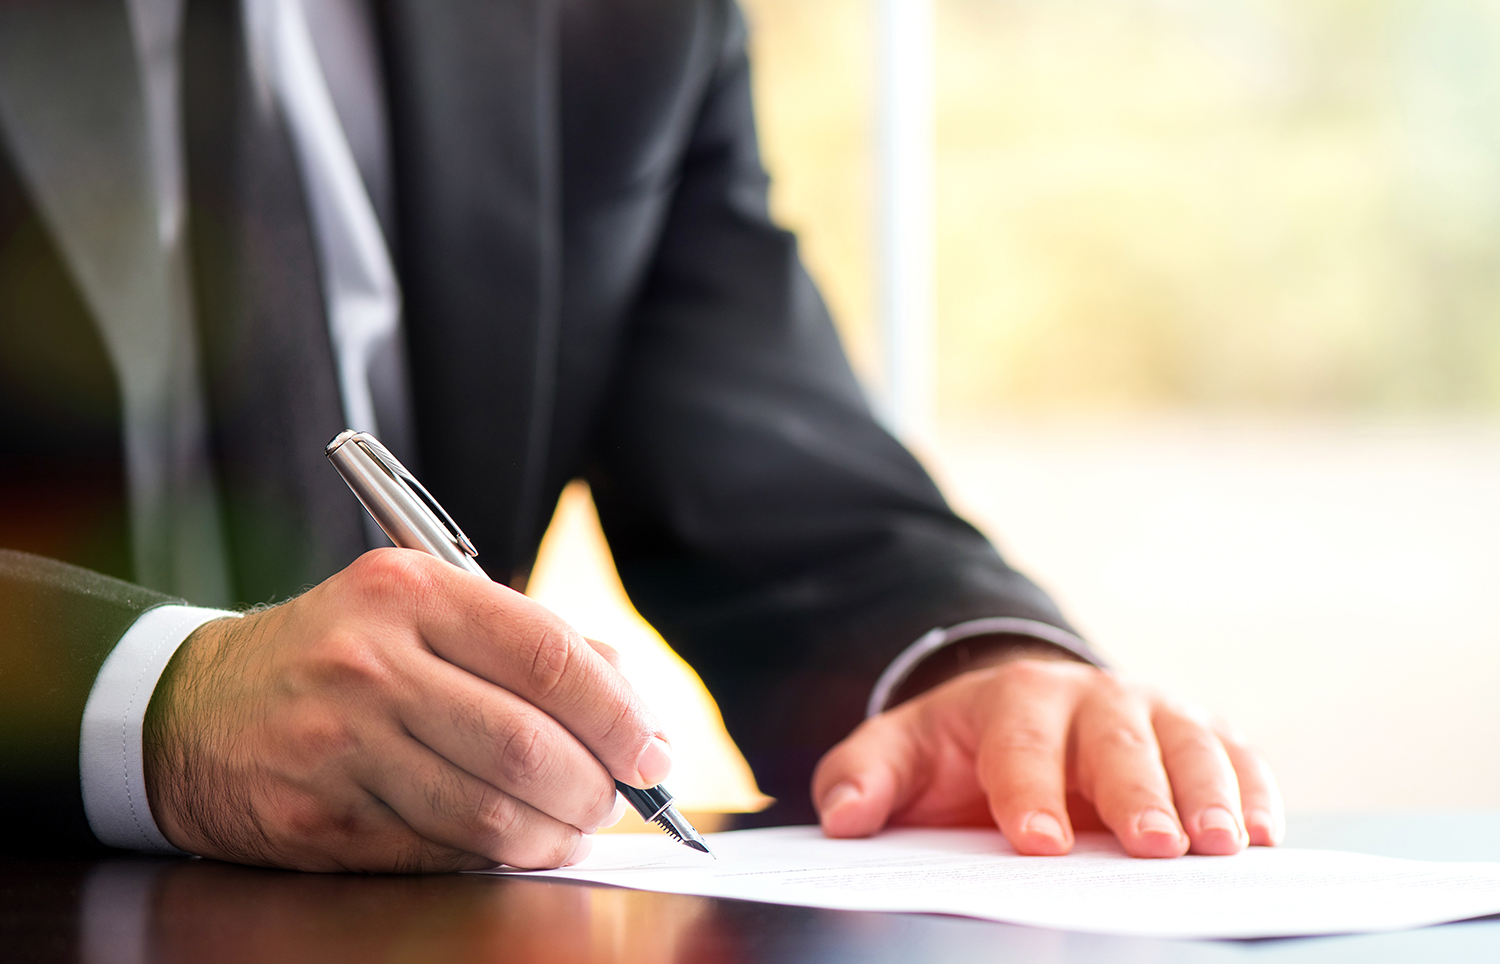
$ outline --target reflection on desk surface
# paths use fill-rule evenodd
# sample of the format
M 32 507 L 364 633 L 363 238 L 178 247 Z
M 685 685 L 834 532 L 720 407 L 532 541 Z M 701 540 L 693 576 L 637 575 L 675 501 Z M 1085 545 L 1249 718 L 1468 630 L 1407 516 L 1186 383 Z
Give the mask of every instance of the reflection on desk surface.
M 558 961 L 631 960 L 643 963 L 718 959 L 733 938 L 720 933 L 728 923 L 709 912 L 710 901 L 559 884 L 492 887 L 490 881 L 451 875 L 423 878 L 262 874 L 207 862 L 193 862 L 165 873 L 157 890 L 157 912 L 150 936 L 154 959 L 165 962 L 220 961 Z
M 1164 941 L 1077 934 L 939 916 L 853 913 L 627 891 L 553 881 L 462 875 L 422 877 L 301 874 L 239 867 L 200 860 L 120 858 L 102 861 L 0 862 L 0 960 L 144 964 L 148 962 L 453 962 L 542 962 L 546 964 L 734 962 L 1110 962 L 1281 964 L 1288 962 L 1500 961 L 1500 918 L 1400 933 L 1282 941 L 1224 942 Z M 1428 815 L 1302 818 L 1291 823 L 1297 845 L 1340 847 L 1439 859 L 1500 858 L 1500 814 Z M 1466 853 L 1427 853 L 1413 843 L 1424 834 L 1442 848 L 1467 840 Z
M 200 860 L 119 859 L 92 864 L 12 864 L 5 867 L 5 944 L 17 949 L 11 924 L 30 902 L 34 921 L 59 918 L 58 905 L 77 894 L 79 916 L 75 952 L 38 958 L 102 964 L 124 961 L 178 962 L 370 962 L 407 961 L 478 962 L 709 961 L 746 959 L 734 949 L 748 944 L 760 928 L 753 905 L 582 886 L 562 882 L 498 879 L 463 875 L 415 876 L 322 875 L 263 870 Z M 47 942 L 39 940 L 32 945 L 40 953 Z M 29 886 L 16 879 L 30 875 Z

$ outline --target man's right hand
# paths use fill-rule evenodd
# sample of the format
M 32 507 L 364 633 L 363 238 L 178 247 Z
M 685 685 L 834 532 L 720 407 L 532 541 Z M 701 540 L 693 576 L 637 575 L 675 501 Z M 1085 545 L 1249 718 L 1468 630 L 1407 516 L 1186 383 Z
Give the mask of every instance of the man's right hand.
M 555 867 L 583 857 L 592 831 L 619 816 L 613 777 L 642 788 L 661 783 L 671 766 L 670 752 L 655 721 L 613 665 L 609 654 L 529 598 L 418 551 L 376 549 L 304 595 L 268 610 L 205 624 L 183 643 L 156 690 L 146 719 L 146 779 L 152 814 L 168 840 L 188 852 L 231 861 L 308 870 L 433 871 L 482 868 L 502 863 L 525 868 Z

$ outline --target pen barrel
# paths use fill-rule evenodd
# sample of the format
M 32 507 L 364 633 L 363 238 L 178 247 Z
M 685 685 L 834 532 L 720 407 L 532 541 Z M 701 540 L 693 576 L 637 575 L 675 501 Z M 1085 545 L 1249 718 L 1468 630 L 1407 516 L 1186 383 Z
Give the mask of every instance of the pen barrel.
M 654 821 L 673 801 L 673 796 L 661 785 L 643 790 L 636 788 L 617 780 L 615 784 L 619 792 L 648 823 Z
M 418 501 L 401 481 L 395 478 L 366 449 L 352 438 L 328 449 L 327 456 L 367 511 L 396 546 L 424 551 L 481 576 L 486 575 L 474 560 L 456 545 L 452 533 L 423 505 Z

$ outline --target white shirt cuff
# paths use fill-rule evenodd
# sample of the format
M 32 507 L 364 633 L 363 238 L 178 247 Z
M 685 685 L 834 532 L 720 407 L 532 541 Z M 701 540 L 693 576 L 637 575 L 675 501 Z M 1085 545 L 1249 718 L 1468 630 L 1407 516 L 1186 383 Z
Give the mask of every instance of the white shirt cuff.
M 100 669 L 85 706 L 81 730 L 80 763 L 82 794 L 88 821 L 95 836 L 106 845 L 130 850 L 182 853 L 165 839 L 151 814 L 145 786 L 142 739 L 144 719 L 155 686 L 175 652 L 193 631 L 211 620 L 238 615 L 227 611 L 180 605 L 165 605 L 144 612 L 120 639 Z
M 964 639 L 984 635 L 1001 634 L 1027 636 L 1058 646 L 1090 662 L 1094 662 L 1088 646 L 1080 637 L 1054 626 L 1034 620 L 1012 617 L 992 617 L 972 620 L 946 628 L 934 628 L 923 635 L 897 656 L 880 676 L 871 692 L 867 705 L 867 719 L 884 711 L 892 695 L 923 659 L 944 647 Z

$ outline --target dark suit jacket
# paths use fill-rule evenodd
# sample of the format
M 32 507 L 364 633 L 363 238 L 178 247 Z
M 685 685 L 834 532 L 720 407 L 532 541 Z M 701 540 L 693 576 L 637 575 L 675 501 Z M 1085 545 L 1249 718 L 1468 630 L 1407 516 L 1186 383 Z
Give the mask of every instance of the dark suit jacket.
M 888 662 L 925 630 L 981 616 L 1019 616 L 1065 626 L 1052 603 L 949 509 L 924 470 L 873 420 L 791 236 L 771 223 L 753 125 L 744 23 L 731 0 L 389 0 L 378 5 L 395 171 L 396 258 L 404 295 L 419 472 L 479 547 L 496 579 L 523 580 L 562 485 L 587 477 L 624 582 L 640 611 L 701 674 L 765 789 L 805 816 L 808 774 L 819 755 L 857 723 L 871 685 Z M 138 614 L 170 597 L 130 583 L 117 383 L 86 306 L 13 158 L 0 150 L 0 541 L 0 601 L 0 807 L 11 836 L 76 847 L 92 844 L 79 799 L 77 756 L 81 708 L 102 658 Z M 229 3 L 191 4 L 184 52 L 194 286 L 235 585 L 242 603 L 282 598 L 344 566 L 364 547 L 358 507 L 322 456 L 321 445 L 343 427 L 306 217 L 280 121 L 255 94 Z M 68 17 L 0 20 L 88 72 L 128 42 L 122 0 L 56 0 Z

